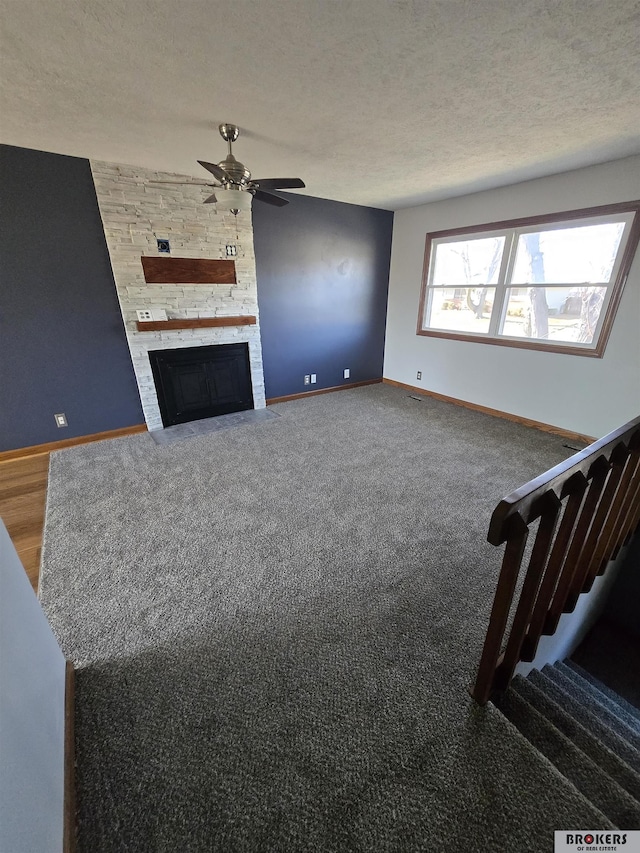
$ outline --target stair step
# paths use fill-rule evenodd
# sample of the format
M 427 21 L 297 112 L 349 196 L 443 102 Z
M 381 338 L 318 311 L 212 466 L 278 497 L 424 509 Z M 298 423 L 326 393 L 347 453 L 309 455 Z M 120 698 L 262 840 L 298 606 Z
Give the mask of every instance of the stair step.
M 585 796 L 620 828 L 631 829 L 640 828 L 640 803 L 624 789 L 526 700 L 510 689 L 500 700 L 499 706 L 505 715 L 532 744 Z
M 528 679 L 518 676 L 512 682 L 512 689 L 538 711 L 562 733 L 604 770 L 623 788 L 637 800 L 640 801 L 640 774 L 634 770 L 612 750 L 604 744 L 580 722 L 575 719 L 552 698 Z
M 640 736 L 640 721 L 632 714 L 628 713 L 619 701 L 620 697 L 614 694 L 615 698 L 612 698 L 579 674 L 565 663 L 559 662 L 555 664 L 555 668 L 592 696 L 594 700 L 598 702 L 604 707 L 617 716 L 627 725 Z
M 527 681 L 531 682 L 563 708 L 635 771 L 640 773 L 640 751 L 636 749 L 624 738 L 595 715 L 592 710 L 566 691 L 542 672 L 535 670 L 529 674 Z
M 571 660 L 567 660 L 563 662 L 571 669 L 606 695 L 617 702 L 627 713 L 633 716 L 640 722 L 640 708 L 637 708 L 593 675 L 578 664 Z
M 640 736 L 617 715 L 613 713 L 606 707 L 595 700 L 591 691 L 578 684 L 572 679 L 567 676 L 555 666 L 546 665 L 542 671 L 550 680 L 554 681 L 567 693 L 572 696 L 580 703 L 592 709 L 594 714 L 633 746 L 635 750 L 640 750 Z

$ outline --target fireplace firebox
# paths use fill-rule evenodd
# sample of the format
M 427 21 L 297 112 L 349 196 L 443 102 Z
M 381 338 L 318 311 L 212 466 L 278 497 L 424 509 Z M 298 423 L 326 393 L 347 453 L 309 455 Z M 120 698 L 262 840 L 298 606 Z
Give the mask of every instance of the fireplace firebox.
M 150 351 L 148 353 L 155 383 L 162 420 L 165 427 L 200 419 L 254 408 L 248 344 L 240 343 Z

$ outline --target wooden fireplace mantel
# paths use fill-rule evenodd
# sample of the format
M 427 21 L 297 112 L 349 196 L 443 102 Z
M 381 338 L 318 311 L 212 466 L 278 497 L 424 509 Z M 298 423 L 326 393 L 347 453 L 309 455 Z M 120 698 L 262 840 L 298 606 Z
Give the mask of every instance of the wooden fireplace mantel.
M 231 259 L 191 258 L 140 256 L 146 284 L 236 284 L 235 262 Z
M 207 318 L 177 319 L 173 319 L 157 321 L 136 321 L 137 330 L 141 332 L 149 331 L 163 331 L 206 328 L 255 325 L 258 321 L 255 315 L 243 315 L 241 316 L 224 316 Z

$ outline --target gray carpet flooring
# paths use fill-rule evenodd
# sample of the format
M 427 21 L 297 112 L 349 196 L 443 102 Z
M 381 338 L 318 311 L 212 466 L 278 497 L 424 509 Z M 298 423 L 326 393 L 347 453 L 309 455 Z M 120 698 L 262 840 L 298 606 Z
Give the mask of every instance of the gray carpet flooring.
M 160 447 L 147 434 L 70 449 L 52 455 L 41 579 L 41 599 L 63 650 L 76 664 L 79 851 L 420 851 L 497 853 L 552 850 L 554 829 L 611 827 L 612 823 L 491 705 L 479 709 L 467 694 L 478 663 L 501 557 L 485 540 L 490 513 L 501 496 L 570 455 L 562 439 L 434 400 L 416 401 L 398 389 L 377 385 L 276 405 L 278 417 Z

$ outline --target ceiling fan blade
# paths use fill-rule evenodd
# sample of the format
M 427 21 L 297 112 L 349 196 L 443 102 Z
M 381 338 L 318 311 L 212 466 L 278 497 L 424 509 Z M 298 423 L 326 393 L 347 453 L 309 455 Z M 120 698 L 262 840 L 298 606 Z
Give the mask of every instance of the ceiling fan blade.
M 204 161 L 198 161 L 197 162 L 206 169 L 210 172 L 219 180 L 224 183 L 230 182 L 231 178 L 225 170 L 216 164 L 209 163 Z
M 205 199 L 203 203 L 215 203 L 217 200 L 215 194 L 211 195 Z
M 206 186 L 216 186 L 216 185 L 203 181 L 170 181 L 150 180 L 149 183 L 154 184 L 173 185 Z
M 265 192 L 258 188 L 254 193 L 254 197 L 259 200 L 275 206 L 286 206 L 290 201 L 270 192 Z
M 261 189 L 277 189 L 300 188 L 305 188 L 305 184 L 300 178 L 268 178 L 264 179 L 252 179 L 251 183 L 256 184 Z

